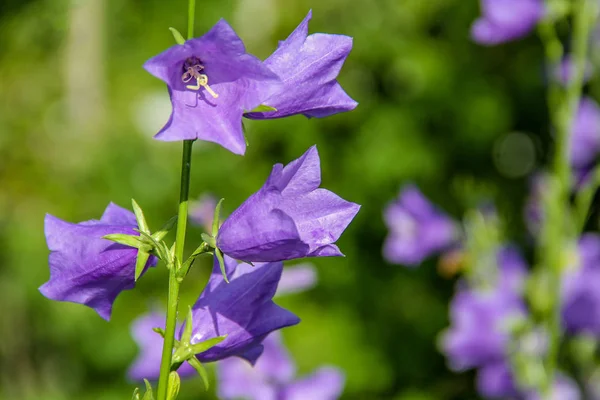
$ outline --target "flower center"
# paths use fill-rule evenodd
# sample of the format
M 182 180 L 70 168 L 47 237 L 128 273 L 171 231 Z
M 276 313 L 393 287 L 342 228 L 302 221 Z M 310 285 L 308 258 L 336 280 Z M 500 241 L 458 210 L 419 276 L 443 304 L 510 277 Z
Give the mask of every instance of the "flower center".
M 183 74 L 181 79 L 185 84 L 195 78 L 196 85 L 186 85 L 186 88 L 193 90 L 198 90 L 202 87 L 214 98 L 218 98 L 218 94 L 213 91 L 208 84 L 208 76 L 201 73 L 204 69 L 200 59 L 196 57 L 191 57 L 186 59 L 183 65 Z

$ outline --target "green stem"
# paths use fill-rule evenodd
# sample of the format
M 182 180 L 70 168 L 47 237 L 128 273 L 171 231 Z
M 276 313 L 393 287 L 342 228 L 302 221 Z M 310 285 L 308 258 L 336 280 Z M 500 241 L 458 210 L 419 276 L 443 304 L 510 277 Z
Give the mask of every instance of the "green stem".
M 587 0 L 575 0 L 573 23 L 574 27 L 572 48 L 573 74 L 568 77 L 568 85 L 563 98 L 563 93 L 552 75 L 561 61 L 562 55 L 562 46 L 556 35 L 553 21 L 546 21 L 540 27 L 540 33 L 545 45 L 547 61 L 550 65 L 550 84 L 548 100 L 552 122 L 556 133 L 556 145 L 553 163 L 553 177 L 546 203 L 547 210 L 544 233 L 540 245 L 542 264 L 548 268 L 552 298 L 552 304 L 547 313 L 547 326 L 550 336 L 549 347 L 545 364 L 547 375 L 542 392 L 550 395 L 558 360 L 558 355 L 562 333 L 560 318 L 560 284 L 566 258 L 564 252 L 566 245 L 574 236 L 574 227 L 570 225 L 569 217 L 571 213 L 569 196 L 571 188 L 571 170 L 569 161 L 570 145 L 569 136 L 573 119 L 576 112 L 581 94 L 589 31 L 588 20 Z
M 180 196 L 175 248 L 175 263 L 171 266 L 169 274 L 169 288 L 167 304 L 166 328 L 165 333 L 157 392 L 157 400 L 166 400 L 168 388 L 168 378 L 171 368 L 171 364 L 174 344 L 174 340 L 177 321 L 177 315 L 179 299 L 179 292 L 180 282 L 178 278 L 178 270 L 183 258 L 188 212 L 189 185 L 191 165 L 191 153 L 193 141 L 187 139 L 183 144 Z
M 193 38 L 194 34 L 194 28 L 195 6 L 195 0 L 189 0 L 188 3 L 188 40 Z

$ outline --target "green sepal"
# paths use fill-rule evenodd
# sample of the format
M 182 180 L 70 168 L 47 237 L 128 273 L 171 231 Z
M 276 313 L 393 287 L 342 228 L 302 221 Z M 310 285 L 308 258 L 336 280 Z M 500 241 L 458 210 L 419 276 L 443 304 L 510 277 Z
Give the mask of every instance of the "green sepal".
M 176 225 L 178 216 L 175 216 L 171 218 L 157 231 L 150 235 L 157 241 L 161 241 L 174 226 Z
M 261 104 L 250 111 L 248 112 L 272 112 L 277 111 L 277 109 L 271 106 L 269 106 L 265 104 Z
M 217 345 L 227 338 L 227 335 L 222 335 L 202 342 L 191 345 L 191 347 L 193 354 L 198 354 L 208 350 L 209 349 Z
M 148 225 L 145 219 L 144 213 L 140 207 L 134 199 L 132 199 L 132 205 L 134 213 L 135 214 L 139 229 L 141 231 L 149 234 L 150 232 Z
M 168 383 L 167 400 L 174 400 L 176 399 L 178 395 L 180 390 L 181 380 L 177 372 L 175 371 L 171 371 L 168 378 Z
M 157 333 L 164 339 L 166 333 L 164 329 L 157 327 L 153 327 L 152 330 Z
M 145 384 L 146 388 L 146 391 L 142 399 L 143 400 L 154 400 L 153 391 L 152 387 L 150 383 L 147 379 L 144 379 Z
M 216 240 L 214 236 L 209 235 L 205 233 L 202 233 L 201 236 L 202 240 L 209 246 L 212 248 L 215 248 L 216 246 Z
M 221 198 L 217 204 L 215 208 L 213 219 L 212 230 L 212 235 L 215 240 L 218 234 L 218 233 L 220 222 L 220 212 L 222 203 L 224 200 L 224 198 Z M 216 244 L 215 246 L 212 247 L 216 247 Z
M 133 393 L 132 400 L 140 400 L 140 397 L 139 388 L 135 388 Z
M 206 370 L 202 363 L 194 356 L 188 360 L 188 362 L 198 373 L 203 381 L 204 385 L 207 390 L 209 389 L 209 384 L 208 375 Z
M 148 244 L 144 242 L 141 237 L 136 235 L 120 234 L 109 234 L 102 237 L 105 239 L 110 240 L 116 243 L 139 249 L 141 248 L 148 247 Z
M 193 320 L 192 309 L 189 305 L 188 307 L 188 311 L 184 327 L 181 338 L 181 343 L 190 343 L 192 335 L 193 325 Z
M 177 29 L 172 27 L 169 27 L 169 29 L 173 35 L 174 39 L 175 39 L 176 43 L 181 45 L 185 43 L 185 39 Z
M 209 245 L 203 242 L 188 258 L 182 265 L 178 275 L 182 278 L 186 276 L 189 270 L 194 263 L 197 257 L 202 254 L 213 254 L 208 251 Z
M 150 255 L 148 252 L 143 251 L 139 250 L 137 256 L 135 270 L 135 281 L 137 281 L 143 272 Z
M 225 267 L 225 265 L 223 257 L 223 253 L 217 248 L 215 248 L 214 254 L 215 254 L 218 260 L 220 269 L 224 278 L 225 282 L 229 283 L 226 272 Z

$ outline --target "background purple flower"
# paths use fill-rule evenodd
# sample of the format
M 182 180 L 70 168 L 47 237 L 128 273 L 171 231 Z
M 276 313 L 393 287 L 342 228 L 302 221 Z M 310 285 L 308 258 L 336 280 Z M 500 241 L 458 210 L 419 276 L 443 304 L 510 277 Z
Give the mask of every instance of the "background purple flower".
M 544 5 L 542 0 L 481 0 L 481 17 L 476 20 L 472 26 L 471 31 L 471 36 L 474 41 L 480 44 L 487 45 L 494 45 L 510 41 L 521 38 L 529 34 L 543 16 L 544 12 Z
M 246 145 L 241 122 L 244 111 L 255 109 L 271 91 L 276 89 L 277 76 L 257 58 L 247 53 L 244 44 L 231 27 L 224 20 L 220 21 L 201 37 L 188 40 L 183 45 L 176 45 L 147 61 L 143 66 L 147 71 L 167 84 L 173 108 L 169 121 L 154 138 L 165 141 L 172 141 L 200 139 L 217 143 L 236 154 L 244 154 Z M 190 89 L 197 81 L 189 74 L 207 76 L 209 88 L 219 97 L 214 97 L 206 87 Z M 190 76 L 192 81 L 186 81 Z
M 217 198 L 210 194 L 204 194 L 190 204 L 190 208 L 189 217 L 192 222 L 202 227 L 208 232 L 212 232 L 212 226 L 215 209 L 218 202 Z
M 320 33 L 308 35 L 308 26 L 313 11 L 309 11 L 308 15 L 287 39 L 281 42 L 273 54 L 265 60 L 265 64 L 280 77 L 283 84 L 277 87 L 271 95 L 263 100 L 263 103 L 278 110 L 273 112 L 248 113 L 244 116 L 253 119 L 267 119 L 278 118 L 298 114 L 302 114 L 308 117 L 324 117 L 334 114 L 354 109 L 358 103 L 348 96 L 339 84 L 336 79 L 343 64 L 352 48 L 352 38 L 347 36 Z
M 86 305 L 94 309 L 103 318 L 109 321 L 114 300 L 124 290 L 135 287 L 135 266 L 138 249 L 122 245 L 103 238 L 107 234 L 120 234 L 139 235 L 134 229 L 138 228 L 135 216 L 132 212 L 110 202 L 100 220 L 91 220 L 75 224 L 66 222 L 51 215 L 46 215 L 44 228 L 47 243 L 51 252 L 49 256 L 50 279 L 38 289 L 43 295 L 53 300 L 74 302 Z M 151 255 L 145 267 L 156 265 L 157 259 Z
M 580 102 L 577 113 L 573 122 L 570 138 L 570 162 L 575 171 L 584 171 L 589 170 L 594 163 L 600 151 L 600 108 L 594 100 L 588 97 L 583 97 Z
M 253 367 L 248 363 L 240 359 L 229 358 L 218 363 L 219 397 L 224 400 L 242 399 L 255 400 L 336 400 L 341 394 L 344 383 L 344 377 L 339 369 L 331 367 L 321 367 L 311 375 L 294 380 L 296 368 L 289 354 L 281 342 L 281 336 L 276 332 L 267 337 L 263 342 L 264 352 Z
M 316 146 L 312 146 L 304 155 L 285 166 L 276 164 L 263 187 L 249 198 L 223 222 L 217 237 L 217 246 L 224 253 L 236 259 L 252 262 L 286 260 L 304 257 L 331 256 L 343 256 L 338 247 L 334 244 L 359 210 L 360 206 L 344 200 L 332 192 L 318 187 L 321 181 L 320 172 L 320 161 Z
M 296 293 L 307 290 L 315 286 L 317 282 L 317 273 L 314 265 L 307 263 L 302 263 L 293 266 L 289 266 L 284 268 L 281 278 L 277 287 L 276 296 Z
M 300 321 L 294 314 L 276 305 L 272 300 L 283 269 L 283 263 L 258 263 L 253 266 L 246 264 L 241 264 L 225 255 L 225 266 L 230 283 L 225 283 L 216 258 L 209 282 L 192 309 L 193 316 L 192 345 L 218 336 L 227 335 L 227 338 L 217 345 L 195 356 L 202 362 L 211 362 L 233 356 L 242 357 L 253 364 L 263 351 L 262 341 L 268 334 L 278 329 L 296 324 Z M 163 338 L 151 331 L 151 325 L 160 321 L 159 327 L 164 327 L 164 316 L 161 320 L 151 315 L 138 320 L 133 327 L 133 335 L 140 348 L 138 358 L 129 370 L 129 377 L 137 380 L 144 378 L 154 380 L 158 379 L 160 363 L 153 360 L 160 360 Z M 186 367 L 183 371 L 183 376 L 189 376 L 190 369 Z M 181 338 L 182 326 L 176 336 Z
M 574 64 L 571 55 L 566 55 L 563 59 L 555 72 L 554 70 L 555 77 L 560 83 L 566 86 L 569 82 L 574 74 Z M 583 84 L 587 83 L 591 78 L 593 74 L 593 66 L 587 59 L 586 61 L 584 68 Z
M 419 264 L 426 258 L 451 247 L 457 243 L 459 236 L 459 232 L 456 223 L 430 203 L 422 194 L 416 186 L 408 185 L 401 189 L 399 198 L 388 205 L 384 211 L 384 220 L 389 230 L 383 249 L 383 253 L 386 260 L 392 263 L 414 266 Z

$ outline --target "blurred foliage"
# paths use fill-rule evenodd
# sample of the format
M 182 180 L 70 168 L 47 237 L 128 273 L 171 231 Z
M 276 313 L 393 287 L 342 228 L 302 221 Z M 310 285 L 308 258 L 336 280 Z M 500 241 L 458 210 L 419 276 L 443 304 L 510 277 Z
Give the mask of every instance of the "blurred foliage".
M 493 200 L 506 220 L 510 239 L 525 239 L 521 209 L 529 170 L 504 173 L 502 160 L 520 153 L 510 146 L 499 154 L 494 153 L 509 132 L 523 132 L 535 149 L 531 166 L 541 164 L 548 144 L 541 48 L 536 38 L 492 48 L 479 47 L 469 40 L 469 26 L 479 13 L 477 0 L 321 0 L 249 0 L 227 1 L 207 0 L 198 3 L 196 33 L 204 32 L 221 17 L 229 21 L 245 41 L 249 51 L 265 58 L 313 8 L 311 31 L 347 34 L 354 37 L 354 48 L 338 80 L 360 104 L 355 111 L 320 120 L 295 117 L 276 121 L 246 121 L 250 146 L 245 157 L 235 156 L 212 144 L 195 143 L 192 170 L 192 195 L 210 192 L 226 199 L 224 207 L 228 213 L 261 186 L 274 163 L 291 161 L 316 142 L 321 156 L 324 186 L 363 207 L 339 243 L 347 258 L 314 260 L 319 270 L 319 286 L 308 292 L 278 300 L 304 320 L 283 334 L 303 374 L 324 363 L 343 367 L 348 379 L 343 399 L 380 399 L 411 400 L 475 398 L 472 374 L 450 373 L 436 347 L 437 334 L 447 325 L 447 306 L 455 282 L 439 277 L 433 260 L 414 270 L 385 263 L 380 254 L 385 231 L 380 211 L 406 181 L 416 182 L 433 201 L 456 217 L 473 202 Z M 160 267 L 142 278 L 137 288 L 118 297 L 110 324 L 84 306 L 48 301 L 36 290 L 49 277 L 43 231 L 44 212 L 73 222 L 98 217 L 110 200 L 126 207 L 134 196 L 155 228 L 177 212 L 181 144 L 151 140 L 171 111 L 165 86 L 140 68 L 145 60 L 174 43 L 168 26 L 186 29 L 186 0 L 10 0 L 0 4 L 0 310 L 0 396 L 4 399 L 128 399 L 135 385 L 125 380 L 125 369 L 138 351 L 128 332 L 131 319 L 163 303 L 168 274 Z M 184 287 L 182 307 L 193 302 L 208 275 L 207 261 L 196 266 Z M 180 399 L 211 399 L 198 378 L 183 385 Z M 189 251 L 200 241 L 200 228 L 190 228 Z

